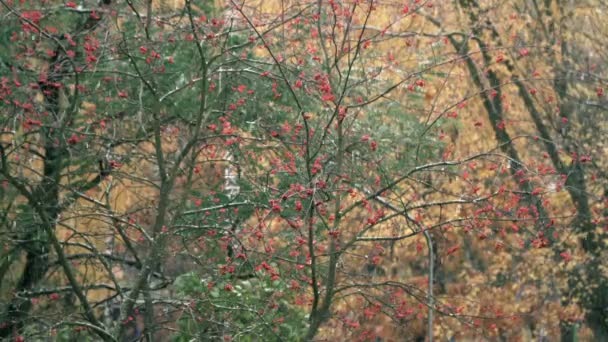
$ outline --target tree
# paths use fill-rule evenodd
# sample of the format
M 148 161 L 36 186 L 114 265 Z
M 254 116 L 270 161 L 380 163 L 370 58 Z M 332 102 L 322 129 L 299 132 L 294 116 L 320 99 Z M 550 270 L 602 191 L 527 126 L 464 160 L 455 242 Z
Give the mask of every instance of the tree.
M 514 0 L 503 6 L 467 1 L 440 5 L 418 0 L 402 4 L 378 2 L 229 2 L 212 6 L 203 1 L 165 2 L 46 2 L 0 0 L 3 7 L 0 93 L 3 133 L 0 154 L 3 253 L 0 260 L 2 311 L 0 331 L 3 338 L 41 339 L 54 334 L 58 339 L 147 340 L 313 340 L 318 337 L 371 339 L 394 336 L 432 340 L 437 336 L 522 338 L 520 326 L 546 325 L 542 314 L 563 309 L 562 328 L 569 328 L 586 309 L 595 336 L 601 336 L 601 323 L 590 303 L 603 295 L 601 288 L 578 308 L 573 299 L 586 298 L 578 293 L 561 302 L 555 299 L 573 293 L 572 279 L 585 279 L 577 239 L 562 233 L 572 223 L 585 233 L 598 231 L 601 201 L 593 202 L 583 164 L 587 155 L 579 150 L 570 167 L 555 146 L 564 138 L 569 153 L 585 141 L 582 133 L 565 138 L 543 118 L 528 79 L 522 82 L 518 64 L 533 58 L 531 47 L 506 45 L 500 24 L 486 18 L 526 3 Z M 603 249 L 597 242 L 591 250 L 583 239 L 581 245 L 598 271 Z M 564 107 L 567 95 L 560 75 L 554 75 L 552 89 Z M 534 299 L 526 307 L 511 304 L 528 288 Z M 533 59 L 544 66 L 558 66 L 558 56 L 550 54 Z M 552 6 L 545 5 L 543 15 L 557 23 Z M 518 97 L 517 109 L 508 111 L 507 97 Z M 551 277 L 548 286 L 538 281 L 539 274 Z M 511 125 L 528 116 L 532 124 Z M 562 215 L 572 204 L 577 214 Z M 601 284 L 602 275 L 584 284 Z
M 543 154 L 551 163 L 552 171 L 561 175 L 575 213 L 571 220 L 564 220 L 564 224 L 573 227 L 580 240 L 580 245 L 590 256 L 590 265 L 583 270 L 573 269 L 568 274 L 568 295 L 563 301 L 570 304 L 573 296 L 580 299 L 587 310 L 588 323 L 597 339 L 603 339 L 608 327 L 603 311 L 606 289 L 605 274 L 598 269 L 604 247 L 602 242 L 604 233 L 600 230 L 592 208 L 601 208 L 602 186 L 588 185 L 592 173 L 597 173 L 597 166 L 591 165 L 591 151 L 597 150 L 601 143 L 595 145 L 587 138 L 596 139 L 584 126 L 593 113 L 575 89 L 582 86 L 585 98 L 598 97 L 601 102 L 603 89 L 593 77 L 585 81 L 589 66 L 576 61 L 574 54 L 594 45 L 589 44 L 590 37 L 580 37 L 570 30 L 568 17 L 584 8 L 557 1 L 536 2 L 491 8 L 478 1 L 460 1 L 460 6 L 469 18 L 474 39 L 460 42 L 453 36 L 449 39 L 457 51 L 469 51 L 469 42 L 477 43 L 482 59 L 477 62 L 467 57 L 467 67 L 476 87 L 481 90 L 493 89 L 483 95 L 484 106 L 498 140 L 507 142 L 511 139 L 505 125 L 508 110 L 504 104 L 506 96 L 519 98 L 523 106 L 523 113 L 528 116 L 533 124 L 533 130 L 542 143 L 534 152 Z M 506 38 L 510 33 L 491 20 L 489 14 L 512 10 L 513 26 L 523 30 Z M 577 246 L 578 242 L 558 238 L 559 228 L 555 227 L 552 245 L 556 256 L 564 254 L 568 245 Z M 562 322 L 562 340 L 575 340 L 575 324 L 569 318 Z M 505 153 L 515 160 L 520 160 L 516 146 L 506 147 Z M 520 16 L 532 18 L 537 25 L 526 24 L 522 26 L 518 23 Z M 531 194 L 534 184 L 524 183 L 521 190 Z M 521 45 L 514 52 L 508 44 L 514 40 Z M 542 78 L 541 72 L 549 73 L 549 77 Z M 493 54 L 491 46 L 498 50 Z M 592 39 L 601 39 L 599 34 Z M 537 58 L 527 58 L 532 54 Z M 504 86 L 510 83 L 512 87 Z

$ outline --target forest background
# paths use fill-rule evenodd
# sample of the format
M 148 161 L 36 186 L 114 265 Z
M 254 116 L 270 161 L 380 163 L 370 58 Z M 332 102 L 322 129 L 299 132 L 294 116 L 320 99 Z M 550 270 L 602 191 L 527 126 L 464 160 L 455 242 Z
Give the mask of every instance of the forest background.
M 0 0 L 0 339 L 19 341 L 173 341 L 359 340 L 366 341 L 440 340 L 553 341 L 608 340 L 608 279 L 606 241 L 608 226 L 608 126 L 606 84 L 608 29 L 604 20 L 608 5 L 598 0 L 474 0 L 430 1 L 339 0 L 119 1 Z

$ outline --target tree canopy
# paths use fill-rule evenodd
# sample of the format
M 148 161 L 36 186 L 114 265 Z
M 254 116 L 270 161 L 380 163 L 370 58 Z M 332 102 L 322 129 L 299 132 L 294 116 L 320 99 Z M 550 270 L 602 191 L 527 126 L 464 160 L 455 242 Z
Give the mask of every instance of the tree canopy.
M 608 100 L 605 93 L 608 32 L 603 16 L 608 6 L 601 1 L 523 0 L 386 1 L 382 0 L 230 0 L 226 1 L 168 0 L 0 0 L 0 339 L 19 341 L 304 341 L 563 340 L 608 340 L 608 277 L 606 243 L 608 227 Z

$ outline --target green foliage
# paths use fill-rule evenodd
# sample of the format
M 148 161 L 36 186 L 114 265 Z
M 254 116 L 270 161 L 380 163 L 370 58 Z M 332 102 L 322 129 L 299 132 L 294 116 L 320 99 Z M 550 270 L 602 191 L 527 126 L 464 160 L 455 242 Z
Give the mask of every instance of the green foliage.
M 229 335 L 236 341 L 267 341 L 274 340 L 279 337 L 284 340 L 295 341 L 299 340 L 304 333 L 306 328 L 304 312 L 290 304 L 286 295 L 281 294 L 288 290 L 282 280 L 272 280 L 260 272 L 256 272 L 256 276 L 245 280 L 238 280 L 231 277 L 220 277 L 216 281 L 204 278 L 193 272 L 180 276 L 176 281 L 176 287 L 185 298 L 190 300 L 189 315 L 183 315 L 179 323 L 180 333 L 174 337 L 174 341 L 207 340 L 213 340 Z
M 378 138 L 378 154 L 384 156 L 390 155 L 396 158 L 385 158 L 384 163 L 385 168 L 393 170 L 401 170 L 418 165 L 420 161 L 426 161 L 437 157 L 439 151 L 446 145 L 435 137 L 440 125 L 429 130 L 425 124 L 420 122 L 418 117 L 408 113 L 401 105 L 394 103 L 379 106 L 375 106 L 368 114 L 362 128 L 372 134 L 374 138 Z

